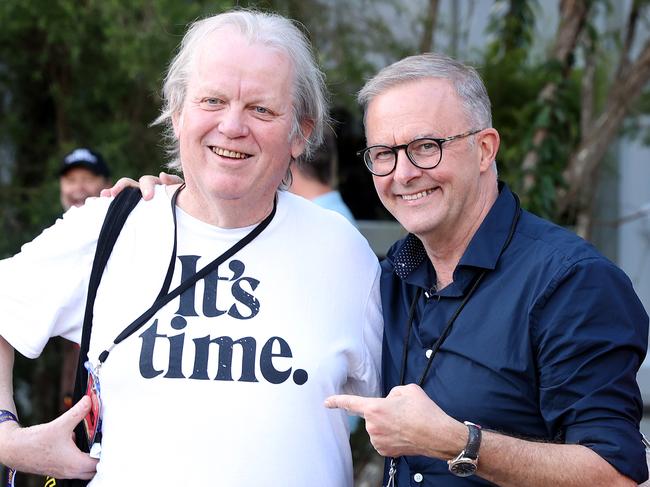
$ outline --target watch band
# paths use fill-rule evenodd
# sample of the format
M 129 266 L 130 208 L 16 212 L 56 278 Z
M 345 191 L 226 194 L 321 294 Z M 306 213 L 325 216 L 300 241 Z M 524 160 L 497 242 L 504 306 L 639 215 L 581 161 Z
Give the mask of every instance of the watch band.
M 468 440 L 466 446 L 464 450 L 464 456 L 473 460 L 477 460 L 481 442 L 482 436 L 481 431 L 481 427 L 478 425 L 468 421 L 463 422 L 468 428 Z
M 460 477 L 467 477 L 472 475 L 477 471 L 478 465 L 478 455 L 481 442 L 481 427 L 475 424 L 467 421 L 463 423 L 468 427 L 468 440 L 464 449 L 454 458 L 447 461 L 449 470 L 453 474 Z

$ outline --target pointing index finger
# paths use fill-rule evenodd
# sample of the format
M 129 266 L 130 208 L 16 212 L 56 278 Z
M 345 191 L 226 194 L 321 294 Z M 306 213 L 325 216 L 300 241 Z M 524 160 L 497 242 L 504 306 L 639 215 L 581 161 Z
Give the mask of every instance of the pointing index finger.
M 353 395 L 334 395 L 329 397 L 325 401 L 325 407 L 332 409 L 336 408 L 343 409 L 352 414 L 362 417 L 364 417 L 364 413 L 369 402 L 373 400 L 373 398 L 369 398 Z

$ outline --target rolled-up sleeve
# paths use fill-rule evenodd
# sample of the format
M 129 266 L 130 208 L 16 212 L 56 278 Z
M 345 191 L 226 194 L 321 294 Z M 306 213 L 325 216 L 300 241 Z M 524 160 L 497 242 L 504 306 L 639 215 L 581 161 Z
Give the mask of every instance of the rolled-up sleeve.
M 583 445 L 593 450 L 623 474 L 640 483 L 649 477 L 639 425 L 643 410 L 641 396 L 636 380 L 636 374 L 645 356 L 648 338 L 648 317 L 629 280 L 621 270 L 603 258 L 589 258 L 565 265 L 555 276 L 535 304 L 531 318 L 537 351 L 541 413 L 551 436 L 561 433 L 566 443 Z

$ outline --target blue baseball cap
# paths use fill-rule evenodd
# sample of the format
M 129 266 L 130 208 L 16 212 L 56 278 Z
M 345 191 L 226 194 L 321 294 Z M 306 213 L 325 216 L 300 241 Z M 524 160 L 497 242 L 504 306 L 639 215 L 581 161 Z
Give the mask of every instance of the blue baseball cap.
M 62 165 L 59 172 L 59 176 L 63 176 L 69 170 L 76 167 L 81 167 L 89 170 L 95 174 L 108 178 L 110 175 L 110 171 L 103 158 L 100 154 L 87 148 L 76 148 L 62 159 Z

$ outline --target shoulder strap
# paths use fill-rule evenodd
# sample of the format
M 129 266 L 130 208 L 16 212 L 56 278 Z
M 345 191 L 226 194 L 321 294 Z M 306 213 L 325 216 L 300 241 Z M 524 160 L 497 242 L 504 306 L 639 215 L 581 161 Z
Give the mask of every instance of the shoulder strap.
M 99 235 L 89 283 L 83 325 L 79 356 L 76 373 L 75 385 L 73 397 L 73 404 L 79 401 L 85 392 L 87 377 L 87 372 L 84 366 L 87 359 L 92 327 L 94 302 L 104 269 L 119 235 L 129 215 L 141 199 L 141 194 L 139 188 L 126 188 L 112 201 L 109 207 Z M 88 447 L 81 423 L 75 431 L 77 445 L 84 451 L 88 451 Z

